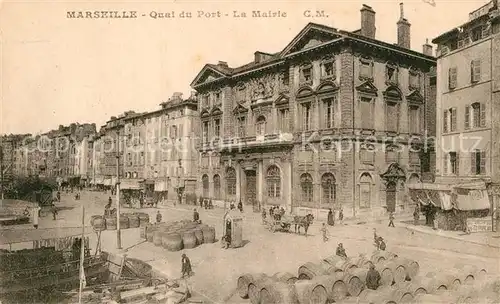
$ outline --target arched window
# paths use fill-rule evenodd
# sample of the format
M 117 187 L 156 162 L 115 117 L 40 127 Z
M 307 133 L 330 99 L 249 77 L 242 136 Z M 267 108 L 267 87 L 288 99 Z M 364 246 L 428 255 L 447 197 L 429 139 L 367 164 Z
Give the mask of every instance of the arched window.
M 322 182 L 322 203 L 325 204 L 334 204 L 336 199 L 336 181 L 334 175 L 330 173 L 325 173 L 322 177 L 321 184 Z
M 266 178 L 267 185 L 268 197 L 273 198 L 279 198 L 281 195 L 281 183 L 280 170 L 277 166 L 273 165 L 268 168 Z
M 266 131 L 266 118 L 263 116 L 259 116 L 256 121 L 256 134 L 257 136 L 261 136 L 265 135 Z
M 360 184 L 359 188 L 360 194 L 360 208 L 370 208 L 371 204 L 372 196 L 372 180 L 371 176 L 367 173 L 363 173 L 360 178 Z
M 206 174 L 202 176 L 203 193 L 204 198 L 209 196 L 209 179 L 207 175 Z
M 236 173 L 235 169 L 231 167 L 227 169 L 226 174 L 227 196 L 228 195 L 236 195 Z
M 301 193 L 302 201 L 307 202 L 312 202 L 313 200 L 313 181 L 311 175 L 307 173 L 305 173 L 301 175 L 300 179 L 301 189 Z
M 213 176 L 214 192 L 214 196 L 216 199 L 220 199 L 220 190 L 221 186 L 220 181 L 220 176 L 217 174 Z

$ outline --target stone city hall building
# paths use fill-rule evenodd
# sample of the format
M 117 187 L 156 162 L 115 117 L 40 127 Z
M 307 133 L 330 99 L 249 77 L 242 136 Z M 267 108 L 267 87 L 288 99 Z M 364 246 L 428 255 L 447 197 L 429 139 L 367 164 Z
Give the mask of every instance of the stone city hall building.
M 248 210 L 252 205 L 255 210 L 267 205 L 280 205 L 297 214 L 311 213 L 323 218 L 330 208 L 339 210 L 342 205 L 345 215 L 370 216 L 393 210 L 408 208 L 409 202 L 405 182 L 421 180 L 423 172 L 431 172 L 431 153 L 422 153 L 416 149 L 422 145 L 426 133 L 435 134 L 435 73 L 436 60 L 432 55 L 432 47 L 426 43 L 422 53 L 410 50 L 410 23 L 403 16 L 403 8 L 401 3 L 401 16 L 397 24 L 397 44 L 390 44 L 375 39 L 375 13 L 371 7 L 364 5 L 361 10 L 361 30 L 349 32 L 310 22 L 280 53 L 255 52 L 254 62 L 233 69 L 224 62 L 206 64 L 190 85 L 197 91 L 201 125 L 199 194 L 221 200 L 241 200 Z M 408 150 L 411 136 L 420 140 L 414 141 L 416 153 Z M 349 149 L 345 146 L 351 142 L 353 147 Z

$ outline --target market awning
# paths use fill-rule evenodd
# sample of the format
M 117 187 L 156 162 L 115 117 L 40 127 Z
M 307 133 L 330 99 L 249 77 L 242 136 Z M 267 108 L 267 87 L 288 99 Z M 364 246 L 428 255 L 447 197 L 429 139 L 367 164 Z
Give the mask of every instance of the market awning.
M 482 190 L 473 189 L 457 188 L 456 191 L 456 196 L 455 201 L 456 209 L 465 211 L 474 210 L 483 210 L 490 209 L 491 206 L 489 197 L 486 189 Z
M 155 181 L 154 187 L 154 191 L 159 192 L 169 191 L 168 190 L 168 188 L 167 181 Z
M 103 185 L 107 186 L 111 186 L 112 184 L 112 180 L 110 179 L 104 179 L 103 184 Z
M 95 184 L 101 184 L 101 186 L 104 182 L 104 179 L 101 177 L 96 177 L 94 181 Z
M 440 208 L 444 210 L 451 210 L 453 206 L 451 199 L 451 191 L 440 190 L 432 189 L 409 189 L 409 194 L 412 200 L 417 203 L 421 204 L 425 206 L 431 205 Z
M 407 186 L 408 189 L 423 190 L 433 190 L 446 191 L 450 191 L 453 189 L 453 185 L 444 184 L 424 183 L 408 183 Z
M 120 180 L 120 189 L 135 190 L 141 190 L 142 188 L 141 181 L 143 180 L 135 179 L 122 179 L 124 180 Z

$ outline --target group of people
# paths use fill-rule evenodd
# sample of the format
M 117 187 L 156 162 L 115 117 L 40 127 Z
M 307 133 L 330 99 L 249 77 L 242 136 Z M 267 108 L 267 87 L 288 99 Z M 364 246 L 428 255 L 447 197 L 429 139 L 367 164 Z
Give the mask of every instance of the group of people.
M 199 201 L 200 207 L 207 209 L 213 209 L 214 207 L 212 201 L 212 199 L 208 199 L 201 197 L 200 196 Z
M 241 200 L 240 200 L 237 206 L 238 210 L 241 212 L 243 212 L 243 205 Z M 236 207 L 233 201 L 231 201 L 230 204 L 230 210 L 234 210 Z
M 335 224 L 335 213 L 330 207 L 327 218 L 327 222 L 329 226 L 334 226 Z M 338 217 L 339 223 L 342 224 L 343 222 L 344 217 L 343 213 L 343 209 L 342 208 L 339 210 Z
M 271 206 L 269 209 L 269 215 L 271 219 L 277 220 L 279 221 L 284 216 L 286 212 L 284 208 L 283 207 L 275 206 Z M 266 222 L 267 214 L 265 207 L 262 211 L 262 220 L 264 224 Z

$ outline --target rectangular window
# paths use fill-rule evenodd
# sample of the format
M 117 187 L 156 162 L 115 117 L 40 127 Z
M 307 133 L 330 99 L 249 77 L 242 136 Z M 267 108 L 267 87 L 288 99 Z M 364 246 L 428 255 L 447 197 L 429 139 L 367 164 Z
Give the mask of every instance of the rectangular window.
M 451 68 L 450 67 L 448 73 L 449 79 L 449 89 L 455 89 L 457 86 L 457 68 L 455 67 Z
M 283 132 L 289 132 L 289 109 L 280 109 L 279 112 L 279 120 L 280 130 Z
M 246 137 L 246 121 L 245 117 L 240 117 L 237 119 L 238 123 L 238 136 L 241 138 Z
M 221 94 L 222 96 L 221 92 L 216 92 L 214 95 L 214 103 L 216 104 L 220 104 L 221 102 Z
M 472 175 L 481 175 L 486 174 L 486 152 L 484 151 L 476 150 L 473 152 L 471 152 L 471 171 Z
M 415 134 L 419 134 L 420 132 L 420 108 L 415 106 L 410 106 L 409 113 L 409 124 L 410 133 Z
M 204 108 L 209 107 L 210 102 L 209 99 L 210 95 L 208 94 L 206 94 L 202 96 L 202 107 Z
M 399 111 L 399 107 L 397 103 L 393 103 L 387 102 L 386 105 L 386 130 L 389 132 L 398 132 Z
M 483 26 L 479 26 L 472 30 L 471 34 L 472 41 L 476 41 L 482 39 Z
M 369 78 L 369 79 L 373 77 L 373 66 L 371 62 L 367 60 L 360 60 L 360 77 L 363 78 Z
M 301 67 L 300 74 L 300 76 L 301 82 L 305 82 L 307 83 L 312 82 L 312 66 L 304 66 L 306 67 Z
M 369 129 L 369 130 L 373 129 L 374 124 L 373 115 L 373 107 L 372 98 L 362 97 L 361 96 L 360 103 L 361 120 L 362 128 L 365 129 Z
M 451 108 L 450 111 L 450 131 L 453 132 L 457 131 L 457 117 L 456 108 Z
M 375 161 L 375 153 L 374 148 L 372 148 L 368 147 L 370 148 L 365 148 L 361 149 L 360 154 L 361 161 L 364 165 L 365 164 L 373 165 Z
M 324 115 L 324 123 L 323 127 L 327 129 L 332 128 L 334 128 L 334 124 L 335 106 L 335 99 L 333 98 L 328 98 L 323 100 L 323 105 Z
M 395 67 L 391 66 L 387 66 L 386 69 L 386 80 L 389 82 L 393 84 L 397 84 L 398 82 L 398 69 Z
M 459 161 L 457 152 L 449 152 L 449 172 L 454 175 L 458 175 L 459 173 Z
M 399 161 L 399 155 L 398 151 L 390 149 L 386 151 L 386 163 L 390 164 L 391 163 L 395 163 Z
M 443 133 L 447 133 L 449 131 L 448 128 L 448 110 L 444 110 L 443 113 Z
M 207 143 L 209 140 L 209 123 L 208 121 L 204 121 L 202 127 L 203 139 L 203 143 Z
M 481 60 L 477 59 L 478 60 L 473 60 L 471 63 L 471 82 L 474 83 L 479 82 L 481 77 Z
M 415 151 L 410 151 L 409 154 L 410 164 L 413 166 L 419 166 L 420 164 L 420 153 Z
M 214 134 L 216 137 L 220 137 L 220 119 L 215 119 L 214 124 Z
M 321 63 L 321 74 L 322 78 L 329 78 L 334 76 L 335 74 L 335 61 L 333 60 L 327 60 Z
M 420 87 L 420 74 L 417 72 L 412 71 L 412 72 L 409 73 L 409 82 L 410 88 L 415 88 L 415 89 Z
M 307 104 L 302 104 L 302 120 L 303 130 L 306 131 L 311 129 L 311 104 L 309 103 L 305 103 Z
M 359 187 L 360 191 L 360 208 L 368 208 L 370 207 L 371 195 L 371 185 L 368 183 L 361 183 Z

